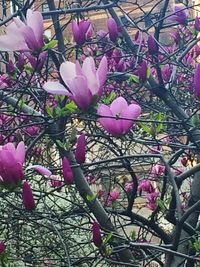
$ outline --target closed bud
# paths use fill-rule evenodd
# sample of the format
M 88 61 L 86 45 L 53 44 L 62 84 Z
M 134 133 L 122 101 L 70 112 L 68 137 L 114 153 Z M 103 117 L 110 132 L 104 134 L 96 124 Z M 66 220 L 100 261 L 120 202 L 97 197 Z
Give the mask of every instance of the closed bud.
M 196 31 L 200 31 L 200 18 L 198 17 L 196 17 L 195 20 L 194 27 Z
M 100 247 L 101 246 L 103 241 L 102 240 L 101 234 L 100 231 L 100 227 L 98 223 L 99 222 L 93 222 L 92 228 L 93 238 L 93 242 L 96 247 Z
M 118 37 L 119 33 L 118 27 L 116 22 L 113 18 L 109 18 L 107 22 L 108 32 L 109 30 L 109 36 L 111 40 L 111 41 L 115 42 Z
M 77 163 L 81 164 L 85 162 L 86 154 L 86 145 L 85 134 L 81 134 L 78 139 L 75 153 L 75 156 Z
M 65 156 L 62 160 L 62 163 L 63 175 L 65 183 L 70 184 L 74 183 L 73 182 L 73 174 L 72 169 L 70 165 L 69 161 Z
M 151 35 L 150 34 L 147 41 L 148 49 L 149 54 L 153 55 L 157 53 L 158 49 L 157 43 L 156 42 L 153 36 Z
M 24 206 L 27 211 L 32 211 L 34 210 L 36 206 L 32 191 L 32 190 L 28 182 L 25 181 L 23 184 L 22 189 L 22 194 L 23 202 Z
M 141 82 L 145 82 L 147 79 L 147 70 L 148 68 L 146 60 L 145 62 L 144 60 L 138 70 L 138 73 L 139 79 Z
M 0 241 L 0 255 L 5 252 L 6 248 L 6 246 L 4 242 L 2 241 Z

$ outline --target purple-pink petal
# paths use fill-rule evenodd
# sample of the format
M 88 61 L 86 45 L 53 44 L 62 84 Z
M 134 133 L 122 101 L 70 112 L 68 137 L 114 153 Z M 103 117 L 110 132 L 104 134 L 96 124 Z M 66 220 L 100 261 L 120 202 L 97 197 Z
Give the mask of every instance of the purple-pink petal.
M 43 85 L 43 89 L 49 93 L 55 95 L 67 95 L 69 94 L 67 90 L 61 83 L 52 81 L 53 82 L 47 82 Z
M 26 170 L 28 170 L 32 169 L 36 171 L 40 174 L 45 176 L 49 176 L 48 177 L 52 175 L 52 172 L 45 167 L 40 165 L 33 165 L 26 168 Z

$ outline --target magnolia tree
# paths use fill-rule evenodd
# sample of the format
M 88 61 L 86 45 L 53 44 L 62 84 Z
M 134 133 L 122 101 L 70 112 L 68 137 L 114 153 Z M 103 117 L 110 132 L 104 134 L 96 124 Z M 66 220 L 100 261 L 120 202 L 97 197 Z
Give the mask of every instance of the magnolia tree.
M 76 6 L 69 4 L 62 5 L 52 0 L 43 1 L 49 8 L 48 12 L 39 12 L 40 2 L 26 0 L 23 6 L 20 1 L 14 1 L 16 12 L 9 14 L 9 1 L 3 1 L 1 6 L 2 14 L 0 25 L 4 26 L 0 36 L 1 65 L 0 84 L 0 197 L 1 201 L 0 212 L 0 258 L 1 266 L 163 266 L 167 267 L 200 266 L 199 214 L 200 210 L 200 108 L 200 66 L 199 62 L 200 48 L 198 35 L 200 31 L 200 18 L 194 16 L 198 6 L 190 3 L 172 5 L 172 1 L 131 1 L 127 5 L 117 1 L 80 1 Z M 90 15 L 100 11 L 109 14 L 106 29 L 96 30 Z M 54 35 L 51 40 L 45 36 L 45 26 L 43 18 L 50 15 Z M 66 37 L 66 27 L 73 37 L 70 42 Z M 134 11 L 132 17 L 130 11 Z

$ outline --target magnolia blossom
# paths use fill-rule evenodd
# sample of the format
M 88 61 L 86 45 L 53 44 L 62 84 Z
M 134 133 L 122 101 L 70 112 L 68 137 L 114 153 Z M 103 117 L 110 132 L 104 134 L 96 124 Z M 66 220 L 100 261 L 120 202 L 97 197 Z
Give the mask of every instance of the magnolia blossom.
M 122 135 L 127 133 L 133 125 L 134 123 L 134 119 L 138 118 L 141 112 L 141 109 L 139 105 L 135 104 L 128 105 L 127 101 L 122 97 L 117 97 L 112 103 L 110 107 L 103 104 L 98 108 L 98 113 L 101 117 L 98 121 L 106 131 L 114 136 L 117 136 Z
M 143 180 L 140 184 L 138 188 L 138 189 L 141 195 L 142 191 L 144 191 L 150 193 L 152 193 L 154 190 L 154 188 L 152 184 L 149 180 Z
M 81 20 L 78 25 L 77 22 L 74 20 L 72 20 L 72 31 L 75 42 L 79 45 L 81 45 L 86 41 L 91 38 L 92 34 L 92 30 L 91 23 L 89 20 Z
M 109 36 L 111 40 L 111 41 L 115 42 L 119 34 L 119 32 L 118 27 L 116 22 L 113 18 L 109 18 L 107 22 L 108 32 L 109 30 Z
M 195 71 L 194 78 L 194 92 L 196 96 L 196 97 L 200 99 L 200 84 L 199 80 L 200 76 L 200 64 L 198 64 Z
M 0 36 L 0 50 L 3 51 L 36 51 L 40 50 L 43 46 L 44 45 L 43 36 L 44 30 L 42 14 L 39 12 L 28 9 L 27 12 L 26 20 L 26 24 L 23 22 L 18 18 L 13 18 L 13 22 L 10 23 L 6 28 L 6 34 Z
M 70 99 L 74 101 L 80 109 L 86 110 L 92 103 L 94 96 L 101 96 L 102 92 L 102 88 L 106 81 L 107 71 L 107 60 L 105 56 L 101 59 L 101 61 L 97 70 L 96 71 L 94 59 L 91 57 L 86 58 L 83 63 L 82 68 L 77 60 L 75 64 L 69 61 L 62 63 L 60 69 L 60 74 L 64 83 L 69 89 L 69 90 L 63 85 L 58 82 L 46 82 L 43 87 L 48 93 L 52 94 L 63 95 L 67 95 Z
M 6 249 L 6 246 L 4 242 L 2 241 L 0 241 L 0 254 L 4 253 Z
M 148 202 L 147 207 L 152 210 L 155 210 L 157 207 L 157 199 L 160 195 L 160 192 L 156 191 L 153 192 L 148 194 L 147 197 Z
M 22 196 L 23 202 L 25 209 L 29 211 L 33 211 L 34 210 L 36 206 L 32 191 L 32 190 L 28 182 L 26 180 L 23 184 L 22 189 Z
M 194 26 L 195 30 L 200 31 L 200 18 L 198 17 L 196 17 L 195 20 Z
M 72 184 L 73 182 L 73 172 L 68 159 L 65 156 L 62 160 L 62 166 L 64 181 L 68 184 Z
M 13 143 L 8 143 L 4 146 L 0 146 L 0 181 L 6 185 L 16 185 L 24 178 L 23 165 L 25 161 L 25 147 L 24 142 L 20 142 L 17 146 L 16 149 Z
M 157 53 L 158 49 L 158 46 L 153 36 L 151 35 L 149 35 L 148 38 L 147 42 L 148 50 L 149 54 L 153 55 Z
M 188 15 L 188 11 L 185 7 L 184 5 L 180 4 L 181 5 L 176 5 L 174 11 L 174 13 L 171 17 L 170 15 L 170 20 L 174 22 L 177 22 L 183 25 L 187 23 Z
M 85 162 L 86 154 L 86 144 L 85 135 L 83 132 L 79 137 L 77 141 L 76 151 L 75 152 L 75 156 L 77 163 L 81 164 Z
M 96 247 L 100 247 L 102 245 L 103 241 L 101 236 L 100 227 L 98 223 L 99 222 L 93 222 L 92 228 L 93 238 L 93 242 Z
M 157 178 L 165 174 L 165 166 L 160 164 L 157 164 L 153 166 L 151 170 L 151 177 L 153 178 Z

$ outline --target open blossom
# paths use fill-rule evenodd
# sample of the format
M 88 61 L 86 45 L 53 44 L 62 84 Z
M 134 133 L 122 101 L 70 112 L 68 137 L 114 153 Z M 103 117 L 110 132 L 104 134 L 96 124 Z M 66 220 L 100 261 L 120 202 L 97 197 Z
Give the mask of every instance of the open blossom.
M 25 209 L 29 211 L 33 211 L 34 210 L 36 206 L 32 191 L 32 190 L 28 182 L 26 180 L 23 184 L 22 189 L 22 196 L 23 202 Z
M 79 24 L 74 20 L 72 20 L 72 31 L 74 39 L 75 42 L 79 45 L 85 44 L 84 43 L 84 42 L 91 38 L 92 34 L 92 30 L 91 23 L 89 20 L 81 20 L 79 23 Z
M 0 36 L 0 50 L 3 51 L 36 51 L 40 50 L 43 46 L 44 45 L 43 36 L 44 30 L 42 14 L 41 13 L 37 11 L 33 11 L 30 9 L 28 9 L 27 12 L 26 20 L 26 24 L 23 22 L 18 18 L 13 18 L 13 22 L 12 22 L 7 26 L 6 30 L 6 34 Z
M 46 82 L 43 87 L 48 93 L 52 94 L 63 95 L 67 95 L 70 99 L 74 101 L 80 109 L 86 110 L 92 103 L 94 96 L 101 96 L 102 92 L 102 88 L 106 81 L 107 71 L 107 60 L 105 55 L 101 60 L 101 61 L 97 70 L 96 71 L 94 59 L 91 57 L 86 58 L 83 63 L 82 68 L 77 60 L 75 64 L 69 61 L 62 63 L 60 69 L 60 74 L 64 83 L 69 89 L 69 90 L 59 82 Z
M 174 14 L 172 16 L 171 15 L 169 19 L 174 22 L 177 22 L 183 25 L 187 23 L 188 15 L 188 11 L 185 7 L 184 5 L 180 4 L 181 5 L 176 5 L 174 10 Z
M 109 206 L 113 204 L 113 202 L 117 201 L 118 200 L 120 196 L 120 192 L 118 191 L 110 191 L 107 201 L 106 205 Z
M 157 178 L 165 174 L 165 166 L 160 164 L 157 164 L 153 166 L 151 170 L 151 177 L 153 178 Z
M 148 202 L 147 207 L 152 210 L 155 210 L 157 207 L 157 199 L 160 195 L 160 192 L 156 191 L 153 192 L 148 194 L 147 197 Z
M 147 180 L 143 180 L 139 185 L 138 189 L 141 195 L 142 191 L 144 191 L 150 193 L 152 193 L 154 190 L 153 186 L 151 182 L 152 181 Z
M 101 117 L 98 121 L 106 131 L 114 136 L 117 136 L 122 135 L 127 133 L 133 125 L 134 123 L 134 119 L 138 118 L 141 112 L 141 109 L 139 105 L 135 104 L 128 105 L 127 101 L 122 97 L 117 97 L 112 103 L 110 107 L 106 105 L 102 104 L 98 109 L 98 113 Z
M 8 143 L 4 146 L 0 146 L 0 181 L 6 185 L 16 185 L 24 178 L 23 165 L 25 161 L 25 147 L 24 142 L 20 142 L 17 146 L 16 149 L 13 143 Z

